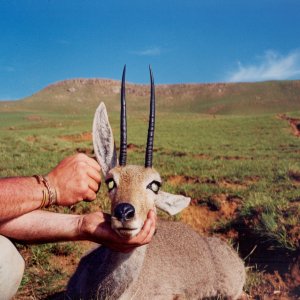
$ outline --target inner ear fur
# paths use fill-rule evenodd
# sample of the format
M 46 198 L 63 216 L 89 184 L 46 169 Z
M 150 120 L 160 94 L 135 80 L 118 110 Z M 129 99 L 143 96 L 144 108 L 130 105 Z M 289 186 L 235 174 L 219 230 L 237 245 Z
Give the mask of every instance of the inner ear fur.
M 161 191 L 160 191 L 157 195 L 155 202 L 156 207 L 162 210 L 171 215 L 174 215 L 180 212 L 184 209 L 190 204 L 191 198 L 180 195 L 176 195 Z
M 93 125 L 93 145 L 95 154 L 98 162 L 101 167 L 104 176 L 106 176 L 109 170 L 113 168 L 117 165 L 117 157 L 116 148 L 112 131 L 109 121 L 107 112 L 105 104 L 101 102 L 96 111 L 94 116 Z

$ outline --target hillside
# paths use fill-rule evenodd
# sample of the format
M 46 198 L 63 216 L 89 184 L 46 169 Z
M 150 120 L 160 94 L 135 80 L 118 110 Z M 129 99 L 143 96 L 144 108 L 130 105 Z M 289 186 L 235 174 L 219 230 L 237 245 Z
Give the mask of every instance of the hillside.
M 245 292 L 249 295 L 249 299 L 284 299 L 298 299 L 300 295 L 300 259 L 299 255 L 300 227 L 299 223 L 300 213 L 300 144 L 298 119 L 300 115 L 300 81 L 285 81 L 244 84 L 201 84 L 165 85 L 157 86 L 158 109 L 154 150 L 154 165 L 162 176 L 165 191 L 192 197 L 191 205 L 176 219 L 189 225 L 203 236 L 218 235 L 233 245 L 245 262 L 248 270 Z M 60 82 L 49 86 L 32 96 L 19 101 L 0 102 L 0 177 L 27 176 L 34 174 L 46 174 L 60 161 L 67 156 L 78 152 L 93 155 L 91 130 L 94 110 L 101 98 L 109 106 L 109 117 L 118 147 L 119 141 L 119 97 L 120 85 L 119 81 L 78 79 Z M 53 294 L 62 292 L 81 257 L 91 246 L 88 242 L 76 242 L 18 246 L 26 262 L 24 281 L 15 299 L 53 299 Z M 128 106 L 131 111 L 128 115 L 128 163 L 143 164 L 148 120 L 146 115 L 148 111 L 149 86 L 128 84 L 127 89 Z M 50 210 L 62 213 L 83 214 L 102 210 L 109 212 L 109 200 L 106 187 L 103 183 L 96 200 L 92 202 L 83 202 L 70 208 L 54 207 Z M 207 112 L 213 115 L 200 115 Z
M 156 85 L 157 104 L 159 111 L 186 112 L 217 114 L 255 114 L 284 112 L 300 110 L 300 81 L 269 81 L 271 82 L 248 83 L 225 83 L 203 84 L 186 84 Z M 0 102 L 0 111 L 13 111 L 18 110 L 41 111 L 53 111 L 71 113 L 83 112 L 88 113 L 93 112 L 95 108 L 101 100 L 106 102 L 110 110 L 118 109 L 120 85 L 119 81 L 104 79 L 74 79 L 59 82 L 49 86 L 29 97 L 18 101 L 6 102 Z M 149 85 L 140 85 L 127 83 L 127 96 L 129 109 L 137 111 L 146 109 L 148 104 L 149 90 Z

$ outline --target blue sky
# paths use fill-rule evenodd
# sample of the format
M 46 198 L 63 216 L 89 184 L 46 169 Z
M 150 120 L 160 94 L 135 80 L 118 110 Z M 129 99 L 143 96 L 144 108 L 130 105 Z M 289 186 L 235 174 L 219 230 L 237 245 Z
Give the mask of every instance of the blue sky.
M 234 0 L 112 0 L 108 1 L 84 0 L 0 0 L 0 99 L 18 99 L 31 95 L 51 83 L 66 79 L 79 78 L 105 78 L 120 79 L 123 65 L 127 63 L 127 81 L 139 83 L 149 83 L 148 64 L 152 65 L 156 83 L 221 82 L 259 81 L 277 79 L 300 79 L 300 0 L 254 0 L 250 1 Z

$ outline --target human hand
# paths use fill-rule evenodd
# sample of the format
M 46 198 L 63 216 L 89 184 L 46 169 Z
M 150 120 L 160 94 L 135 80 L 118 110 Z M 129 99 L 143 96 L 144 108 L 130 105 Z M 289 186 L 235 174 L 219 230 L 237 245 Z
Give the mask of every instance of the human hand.
M 81 219 L 79 223 L 79 235 L 82 239 L 86 239 L 104 245 L 109 248 L 113 250 L 126 253 L 131 251 L 135 248 L 149 243 L 151 240 L 154 234 L 156 226 L 156 215 L 151 209 L 147 215 L 147 219 L 144 224 L 142 229 L 135 237 L 128 239 L 121 238 L 116 232 L 112 230 L 111 225 L 111 216 L 107 214 L 100 212 L 93 213 L 86 215 L 81 216 Z
M 57 205 L 69 206 L 73 205 L 83 200 L 91 201 L 96 199 L 96 194 L 99 189 L 101 178 L 100 174 L 101 168 L 95 160 L 83 154 L 77 154 L 66 158 L 57 165 L 47 176 L 51 186 L 55 188 L 57 193 Z

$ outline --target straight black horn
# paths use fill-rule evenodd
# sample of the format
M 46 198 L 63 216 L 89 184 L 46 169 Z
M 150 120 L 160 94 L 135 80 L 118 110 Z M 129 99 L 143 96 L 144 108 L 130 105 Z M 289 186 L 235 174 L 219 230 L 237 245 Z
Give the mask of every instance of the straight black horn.
M 155 122 L 155 89 L 153 76 L 151 68 L 151 66 L 149 66 L 150 76 L 151 85 L 150 106 L 149 120 L 148 131 L 147 142 L 145 160 L 145 168 L 152 167 L 153 149 L 154 138 Z
M 127 128 L 126 107 L 125 86 L 125 80 L 126 66 L 125 64 L 123 71 L 122 77 L 121 92 L 121 103 L 120 124 L 120 145 L 119 164 L 120 166 L 124 166 L 126 165 L 127 153 Z

